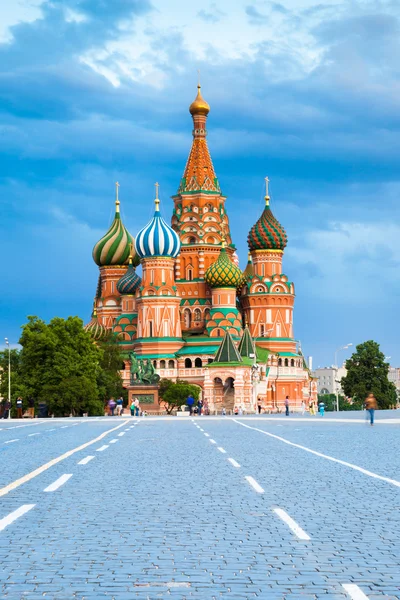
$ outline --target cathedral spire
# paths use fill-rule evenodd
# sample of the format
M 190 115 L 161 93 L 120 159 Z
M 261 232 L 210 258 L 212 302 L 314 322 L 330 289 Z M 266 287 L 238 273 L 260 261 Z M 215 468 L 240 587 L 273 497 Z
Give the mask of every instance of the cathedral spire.
M 206 120 L 210 110 L 210 106 L 202 96 L 200 83 L 197 84 L 198 91 L 195 99 L 190 106 L 189 109 L 193 119 L 193 141 L 191 149 L 178 192 L 178 193 L 195 192 L 221 193 L 207 144 L 206 137 Z

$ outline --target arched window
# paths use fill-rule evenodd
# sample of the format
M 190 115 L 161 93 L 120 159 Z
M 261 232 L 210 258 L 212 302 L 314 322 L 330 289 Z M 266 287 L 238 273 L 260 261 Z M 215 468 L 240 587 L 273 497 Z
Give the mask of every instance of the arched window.
M 221 335 L 220 329 L 218 327 L 216 334 L 217 332 L 217 337 L 220 337 Z
M 194 310 L 194 321 L 201 321 L 201 313 L 200 308 L 199 310 L 198 308 Z
M 190 328 L 191 324 L 191 313 L 190 309 L 185 309 L 184 312 L 184 324 L 186 328 Z
M 212 358 L 208 358 L 207 362 L 209 363 L 207 364 L 210 364 L 214 361 L 213 360 Z
M 278 360 L 278 366 L 282 366 L 282 360 L 280 357 Z
M 189 244 L 196 244 L 196 238 L 194 237 L 190 237 L 189 240 Z
M 206 308 L 204 312 L 204 316 L 205 320 L 208 320 L 210 317 L 210 309 L 208 308 Z
M 285 358 L 284 364 L 286 368 L 289 364 L 289 362 L 287 358 Z
M 201 368 L 202 366 L 202 362 L 201 358 L 197 357 L 195 360 L 195 367 L 197 368 Z
M 263 337 L 264 337 L 265 333 L 265 328 L 263 324 L 261 324 L 260 327 L 260 336 Z
M 155 360 L 153 360 L 153 367 L 156 368 L 157 368 L 157 361 Z
M 295 366 L 295 362 L 294 359 L 291 359 L 291 367 L 294 367 Z
M 185 368 L 192 368 L 192 360 L 190 358 L 186 358 L 185 361 Z
M 160 360 L 160 369 L 165 369 L 166 365 L 166 361 L 164 360 Z
M 187 277 L 188 281 L 192 281 L 193 279 L 193 270 L 190 268 L 188 268 L 187 273 Z
M 168 368 L 173 369 L 175 368 L 175 361 L 171 359 L 171 360 L 168 361 Z

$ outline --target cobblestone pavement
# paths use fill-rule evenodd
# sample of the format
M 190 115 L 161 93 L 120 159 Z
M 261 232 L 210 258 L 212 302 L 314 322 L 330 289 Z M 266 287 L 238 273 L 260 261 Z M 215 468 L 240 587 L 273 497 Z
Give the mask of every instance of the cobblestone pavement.
M 396 419 L 370 427 L 350 417 L 344 421 L 291 418 L 159 418 L 149 419 L 114 418 L 0 422 L 0 454 L 2 461 L 0 496 L 0 597 L 6 599 L 153 599 L 160 598 L 308 600 L 315 599 L 392 600 L 400 598 L 400 523 L 399 424 Z

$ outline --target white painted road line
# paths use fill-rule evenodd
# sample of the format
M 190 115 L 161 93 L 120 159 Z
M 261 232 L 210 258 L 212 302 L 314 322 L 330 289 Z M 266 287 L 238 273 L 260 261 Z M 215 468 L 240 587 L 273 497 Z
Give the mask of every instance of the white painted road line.
M 207 433 L 205 433 L 203 434 L 207 437 L 209 437 L 211 436 Z
M 74 454 L 98 442 L 111 433 L 119 429 L 125 425 L 125 421 L 115 427 L 104 432 L 95 438 L 78 446 L 51 460 L 23 476 L 15 480 L 9 484 L 1 488 L 0 489 L 0 497 L 5 495 L 31 480 L 58 463 L 68 458 Z
M 118 434 L 118 437 L 121 437 L 125 435 L 125 432 L 122 432 Z
M 297 537 L 302 540 L 309 540 L 311 539 L 309 535 L 281 508 L 273 508 L 274 512 L 284 521 Z
M 70 427 L 68 426 L 63 426 L 61 427 L 59 428 L 61 429 Z
M 14 439 L 6 441 L 3 443 L 6 444 L 12 443 L 20 440 L 18 439 Z
M 30 437 L 34 436 L 41 435 L 41 433 L 31 433 L 33 434 L 28 434 L 28 437 Z
M 212 439 L 208 440 L 211 442 L 209 443 L 216 444 L 216 441 Z
M 397 487 L 400 487 L 400 481 L 379 475 L 370 471 L 353 464 L 316 451 L 304 446 L 292 442 L 286 439 L 257 428 L 249 426 L 233 418 L 233 421 L 244 427 L 261 433 L 268 436 L 276 439 L 291 446 L 301 449 L 314 455 L 353 469 L 366 475 L 389 483 Z
M 0 531 L 4 530 L 7 526 L 25 514 L 33 508 L 34 508 L 35 504 L 25 504 L 27 505 L 23 505 L 19 508 L 0 520 Z
M 43 490 L 45 492 L 51 492 L 55 491 L 60 487 L 66 483 L 72 476 L 72 474 L 65 474 L 61 476 L 55 481 Z
M 201 432 L 203 432 L 205 431 L 201 428 L 199 428 Z
M 343 586 L 342 586 L 352 599 L 353 600 L 368 600 L 368 598 L 356 584 L 343 584 Z
M 108 445 L 104 445 L 102 446 L 95 451 L 100 452 L 101 452 L 108 448 L 110 446 Z
M 116 439 L 113 439 L 108 443 L 112 444 L 116 443 L 120 440 Z
M 85 465 L 93 459 L 96 458 L 93 456 L 88 456 L 86 457 L 77 463 L 79 465 Z
M 55 431 L 57 429 L 49 429 L 51 430 L 46 430 L 49 432 Z
M 220 447 L 216 448 L 222 453 L 226 453 L 226 450 L 224 448 Z
M 253 477 L 249 476 L 244 477 L 257 493 L 264 493 L 264 490 Z
M 240 468 L 240 464 L 232 458 L 228 458 L 228 461 L 236 468 Z

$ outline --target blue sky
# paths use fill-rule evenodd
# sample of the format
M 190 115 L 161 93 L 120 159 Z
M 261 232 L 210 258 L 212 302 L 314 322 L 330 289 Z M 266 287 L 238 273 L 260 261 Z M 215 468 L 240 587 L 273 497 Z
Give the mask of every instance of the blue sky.
M 90 255 L 93 245 L 108 228 L 114 209 L 114 182 L 119 180 L 123 220 L 133 235 L 146 223 L 153 209 L 153 183 L 159 181 L 164 216 L 171 216 L 171 196 L 177 189 L 191 143 L 191 121 L 188 108 L 196 93 L 197 69 L 201 70 L 202 90 L 211 107 L 208 142 L 231 220 L 232 235 L 244 268 L 247 254 L 246 235 L 263 208 L 263 179 L 269 175 L 273 210 L 288 232 L 289 241 L 283 269 L 296 284 L 295 334 L 316 366 L 332 364 L 336 347 L 375 338 L 393 364 L 400 365 L 398 313 L 400 286 L 400 136 L 400 2 L 392 1 L 318 3 L 307 0 L 284 2 L 225 0 L 200 4 L 173 0 L 22 0 L 0 6 L 0 199 L 1 204 L 0 329 L 15 344 L 27 313 L 46 318 L 76 314 L 88 321 L 98 273 Z

